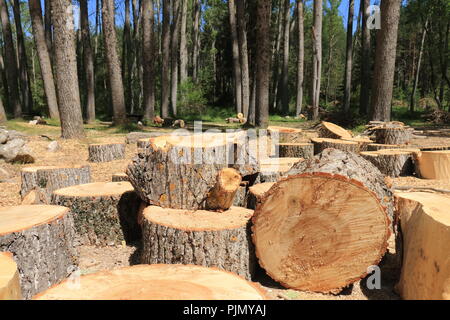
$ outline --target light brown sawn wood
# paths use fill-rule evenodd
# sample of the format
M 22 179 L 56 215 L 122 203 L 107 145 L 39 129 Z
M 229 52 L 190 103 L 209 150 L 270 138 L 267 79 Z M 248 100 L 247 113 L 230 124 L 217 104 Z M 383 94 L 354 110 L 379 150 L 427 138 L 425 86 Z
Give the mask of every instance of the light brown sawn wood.
M 428 151 L 416 152 L 414 155 L 414 160 L 417 174 L 421 177 L 425 179 L 435 179 L 437 180 L 450 179 L 450 150 L 443 150 L 439 151 Z
M 357 153 L 359 152 L 359 145 L 357 142 L 351 141 L 347 141 L 342 139 L 320 138 L 311 139 L 311 140 L 314 146 L 314 154 L 316 154 L 320 153 L 326 149 L 330 148 L 337 149 L 343 151 Z
M 21 300 L 22 298 L 20 286 L 19 273 L 16 262 L 14 261 L 12 253 L 8 252 L 0 252 L 0 300 Z
M 350 131 L 347 130 L 333 123 L 329 122 L 323 121 L 319 127 L 318 129 L 319 135 L 319 137 L 323 138 L 340 139 L 349 139 L 353 137 L 353 136 Z
M 112 175 L 112 182 L 118 182 L 125 181 L 129 181 L 129 179 L 126 173 L 117 173 Z
M 274 182 L 265 182 L 267 183 L 262 183 L 256 184 L 253 186 L 249 188 L 248 202 L 247 204 L 248 208 L 252 209 L 254 210 L 261 201 L 261 200 L 266 192 L 276 183 Z
M 302 129 L 286 127 L 270 126 L 267 129 L 270 137 L 273 141 L 275 139 L 276 143 L 298 143 L 307 142 L 308 140 L 307 136 L 305 134 Z
M 223 211 L 228 209 L 232 206 L 237 190 L 239 189 L 242 178 L 238 171 L 232 168 L 224 168 L 218 173 L 216 183 L 212 190 L 208 193 L 205 206 L 209 210 L 214 210 Z

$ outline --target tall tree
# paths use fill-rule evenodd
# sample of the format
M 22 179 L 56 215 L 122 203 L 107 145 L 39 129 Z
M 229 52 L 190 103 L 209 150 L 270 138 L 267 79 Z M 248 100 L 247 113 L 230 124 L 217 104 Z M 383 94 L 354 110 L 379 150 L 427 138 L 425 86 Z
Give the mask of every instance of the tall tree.
M 197 82 L 198 72 L 198 65 L 200 46 L 200 28 L 201 6 L 201 0 L 194 0 L 194 17 L 193 34 L 194 32 L 193 41 L 193 48 L 192 67 L 193 71 L 192 73 L 192 77 L 194 82 Z
M 229 16 L 231 35 L 232 46 L 233 64 L 234 91 L 236 110 L 237 113 L 241 113 L 243 111 L 242 106 L 242 77 L 240 60 L 239 55 L 239 47 L 237 30 L 236 19 L 236 11 L 235 0 L 228 0 Z
M 313 37 L 313 63 L 312 68 L 313 72 L 312 81 L 311 100 L 313 121 L 319 119 L 319 105 L 320 101 L 321 81 L 322 59 L 322 31 L 323 5 L 322 0 L 314 0 L 314 8 L 313 12 L 314 16 L 314 21 L 312 33 Z
M 188 64 L 188 60 L 187 37 L 187 31 L 186 33 L 187 25 L 187 18 L 188 4 L 188 0 L 182 0 L 181 20 L 181 24 L 180 29 L 181 29 L 180 36 L 180 83 L 185 82 L 188 76 L 188 69 L 187 71 Z
M 19 69 L 19 79 L 22 99 L 22 103 L 23 107 L 27 112 L 31 112 L 33 108 L 33 101 L 30 83 L 30 79 L 28 71 L 28 62 L 25 45 L 24 35 L 22 27 L 21 17 L 20 0 L 14 0 L 13 8 L 14 18 L 16 28 L 16 32 L 17 46 L 19 61 L 18 59 Z
M 121 72 L 120 60 L 117 51 L 117 43 L 114 18 L 114 0 L 103 0 L 102 14 L 104 43 L 110 88 L 113 113 L 113 125 L 120 125 L 127 122 L 124 91 Z
M 256 27 L 256 82 L 256 125 L 265 129 L 268 125 L 269 117 L 269 99 L 270 77 L 270 32 L 271 10 L 272 0 L 258 0 L 256 14 L 257 18 Z
M 51 8 L 51 4 L 52 0 L 44 0 L 44 7 L 45 5 L 44 11 L 45 9 L 44 17 L 45 37 L 47 45 L 49 52 L 52 52 L 53 48 L 52 44 L 53 40 L 52 31 L 52 27 Z
M 348 18 L 347 29 L 347 34 L 346 57 L 345 71 L 344 88 L 344 112 L 348 114 L 350 110 L 351 94 L 352 70 L 353 46 L 353 29 L 354 7 L 354 0 L 349 0 Z
M 368 27 L 368 22 L 370 15 L 369 8 L 370 4 L 370 0 L 361 0 L 361 8 L 363 20 L 362 25 L 362 36 L 361 59 L 361 70 L 360 97 L 360 113 L 361 115 L 369 113 L 371 79 L 371 35 L 370 30 Z
M 415 106 L 415 98 L 417 90 L 419 79 L 424 48 L 425 41 L 427 30 L 429 19 L 428 21 L 428 17 L 425 22 L 425 24 L 422 31 L 421 41 L 418 60 L 416 69 L 415 74 L 413 88 L 410 99 L 410 112 L 414 112 Z
M 3 66 L 4 66 L 2 53 L 0 51 L 0 84 L 4 87 L 2 88 L 6 89 L 6 81 L 4 81 L 3 76 Z M 7 119 L 6 113 L 2 99 L 1 95 L 0 97 L 0 124 L 8 120 Z M 4 93 L 6 93 L 5 96 L 7 96 L 7 92 Z
M 74 25 L 72 9 L 72 4 L 70 0 L 59 0 L 57 1 L 52 1 L 52 20 L 54 31 L 54 47 L 56 79 L 57 82 L 58 102 L 62 133 L 62 137 L 68 139 L 84 137 L 83 123 L 80 99 L 79 90 L 79 84 L 78 80 Z
M 296 111 L 296 116 L 300 115 L 302 111 L 303 95 L 304 68 L 304 0 L 297 0 L 297 8 L 298 30 L 298 50 L 297 73 L 297 88 Z
M 133 51 L 131 37 L 130 7 L 130 0 L 125 0 L 125 16 L 123 36 L 122 53 L 122 76 L 125 87 L 125 94 L 126 100 L 132 102 L 132 77 Z
M 142 51 L 144 72 L 143 75 L 143 89 L 144 97 L 143 101 L 144 119 L 153 119 L 154 115 L 155 94 L 154 75 L 154 59 L 155 49 L 153 32 L 154 18 L 153 0 L 143 0 L 142 27 Z
M 161 117 L 166 119 L 169 115 L 170 91 L 170 0 L 163 0 L 163 15 L 162 38 L 162 47 L 161 80 Z
M 381 29 L 377 31 L 375 66 L 372 87 L 372 96 L 371 100 L 372 120 L 383 121 L 390 121 L 391 117 L 391 106 L 393 91 L 395 69 L 398 28 L 400 13 L 401 0 L 381 0 Z
M 22 115 L 22 108 L 20 98 L 18 83 L 18 71 L 15 48 L 12 33 L 8 10 L 5 0 L 0 0 L 0 18 L 1 22 L 4 45 L 5 68 L 8 88 L 9 96 L 9 102 L 12 106 L 13 112 L 15 118 L 20 118 Z
M 80 12 L 81 28 L 81 32 L 83 47 L 83 61 L 85 77 L 86 87 L 86 121 L 89 123 L 95 122 L 96 113 L 95 110 L 95 89 L 94 66 L 94 59 L 93 52 L 91 44 L 89 23 L 88 14 L 88 0 L 80 0 Z
M 290 0 L 285 0 L 284 12 L 283 19 L 283 26 L 284 24 L 283 31 L 283 61 L 281 83 L 281 93 L 282 111 L 286 116 L 289 112 L 289 82 L 288 84 L 289 76 L 289 61 L 290 39 Z
M 174 0 L 172 3 L 173 17 L 171 32 L 171 110 L 173 115 L 176 116 L 177 112 L 178 83 L 178 79 L 179 65 L 178 63 L 180 51 L 179 43 L 180 33 L 180 9 L 181 9 L 179 1 Z
M 250 99 L 250 79 L 249 60 L 247 38 L 247 22 L 245 10 L 246 8 L 246 0 L 240 0 L 236 2 L 237 24 L 239 43 L 240 63 L 241 67 L 242 83 L 242 111 L 246 118 L 249 113 Z
M 283 38 L 283 31 L 284 21 L 283 17 L 285 0 L 279 0 L 278 3 L 277 26 L 278 29 L 277 36 L 273 50 L 272 58 L 273 60 L 273 73 L 272 96 L 273 101 L 271 106 L 273 110 L 276 110 L 278 106 L 278 102 L 280 82 L 280 51 Z
M 29 0 L 29 8 L 31 19 L 33 35 L 40 65 L 41 75 L 43 80 L 43 84 L 50 117 L 54 119 L 59 119 L 59 115 L 57 98 L 55 85 L 49 51 L 46 41 L 44 26 L 42 18 L 41 0 Z

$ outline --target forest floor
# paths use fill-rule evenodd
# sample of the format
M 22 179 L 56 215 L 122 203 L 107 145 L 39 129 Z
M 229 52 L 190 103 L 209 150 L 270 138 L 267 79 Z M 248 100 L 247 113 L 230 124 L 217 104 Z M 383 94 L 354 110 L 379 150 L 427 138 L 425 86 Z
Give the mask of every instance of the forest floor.
M 80 140 L 64 140 L 60 138 L 60 128 L 55 125 L 30 125 L 26 122 L 12 121 L 7 123 L 7 129 L 14 129 L 28 134 L 28 144 L 36 157 L 36 163 L 24 165 L 3 163 L 0 159 L 0 167 L 4 169 L 10 174 L 10 178 L 5 181 L 0 181 L 0 207 L 20 204 L 21 200 L 19 195 L 20 187 L 20 171 L 23 167 L 46 165 L 78 165 L 89 164 L 91 168 L 92 182 L 98 182 L 111 181 L 111 176 L 116 173 L 124 172 L 125 168 L 137 151 L 136 144 L 128 144 L 126 148 L 126 159 L 104 163 L 88 163 L 88 143 L 99 143 L 125 142 L 126 131 L 109 127 L 107 123 L 98 123 L 94 125 L 86 125 L 87 138 Z M 398 278 L 398 258 L 395 253 L 395 240 L 392 236 L 389 242 L 388 252 L 380 264 L 382 281 L 380 290 L 368 290 L 365 278 L 354 284 L 337 295 L 311 293 L 285 289 L 269 278 L 263 270 L 259 270 L 255 281 L 259 282 L 267 291 L 269 296 L 274 299 L 305 300 L 346 300 L 399 299 L 393 288 Z M 136 264 L 139 256 L 139 244 L 134 245 L 100 248 L 89 246 L 80 246 L 80 266 L 82 274 L 84 274 Z M 450 190 L 450 181 L 424 180 L 413 177 L 403 177 L 394 179 L 394 186 L 418 186 L 431 187 Z M 416 139 L 411 143 L 423 146 L 444 145 L 450 145 L 450 130 L 446 129 L 442 131 L 430 131 L 431 136 L 424 139 Z M 310 122 L 278 122 L 270 124 L 310 128 L 315 124 Z M 61 148 L 55 152 L 49 152 L 46 148 L 51 140 L 57 140 Z M 148 128 L 147 131 L 164 130 L 168 129 Z

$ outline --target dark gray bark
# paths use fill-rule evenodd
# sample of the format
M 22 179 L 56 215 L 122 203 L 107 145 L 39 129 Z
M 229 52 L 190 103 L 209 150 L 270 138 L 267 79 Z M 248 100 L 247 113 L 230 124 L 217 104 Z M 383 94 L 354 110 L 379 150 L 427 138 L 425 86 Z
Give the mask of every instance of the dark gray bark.
M 143 2 L 142 38 L 142 50 L 143 66 L 144 70 L 143 75 L 143 92 L 144 100 L 143 98 L 144 119 L 152 120 L 154 116 L 155 106 L 155 85 L 154 81 L 155 48 L 153 26 L 154 28 L 154 17 L 153 0 L 148 0 Z
M 297 88 L 296 111 L 296 116 L 300 115 L 302 111 L 303 97 L 303 92 L 304 70 L 304 0 L 297 0 L 297 6 L 298 28 L 298 51 L 297 74 Z
M 161 118 L 167 118 L 170 114 L 169 110 L 170 98 L 170 37 L 170 0 L 163 0 L 163 15 L 162 38 L 162 45 L 161 84 Z
M 346 60 L 345 68 L 344 91 L 344 112 L 348 114 L 350 110 L 351 94 L 352 69 L 353 49 L 353 28 L 354 6 L 354 0 L 350 0 L 349 3 L 348 15 L 347 32 Z

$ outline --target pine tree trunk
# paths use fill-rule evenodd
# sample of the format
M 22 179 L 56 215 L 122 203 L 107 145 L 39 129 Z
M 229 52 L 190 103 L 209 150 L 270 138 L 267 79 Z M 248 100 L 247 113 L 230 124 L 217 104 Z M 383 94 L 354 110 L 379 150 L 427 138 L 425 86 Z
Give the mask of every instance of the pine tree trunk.
M 236 11 L 235 0 L 228 0 L 229 16 L 230 25 L 231 33 L 232 49 L 233 59 L 233 67 L 234 89 L 234 93 L 236 108 L 236 113 L 242 113 L 242 77 L 240 59 L 238 38 L 236 22 Z
M 290 38 L 290 0 L 285 0 L 284 12 L 283 19 L 284 23 L 283 44 L 283 64 L 282 68 L 281 91 L 282 113 L 286 115 L 289 114 L 289 82 L 288 84 L 289 76 L 289 60 Z
M 144 70 L 143 75 L 143 83 L 144 101 L 143 105 L 144 113 L 144 119 L 151 120 L 153 119 L 155 110 L 155 77 L 154 73 L 155 55 L 155 48 L 153 28 L 154 22 L 154 17 L 153 0 L 143 1 L 142 7 L 143 13 L 142 28 L 142 50 L 143 66 Z
M 19 92 L 18 79 L 18 74 L 17 59 L 13 40 L 8 8 L 5 0 L 0 0 L 0 17 L 2 28 L 2 32 L 4 44 L 5 62 L 5 69 L 9 95 L 9 102 L 12 108 L 13 112 L 15 118 L 22 118 L 22 108 L 20 96 Z
M 170 99 L 170 44 L 171 40 L 170 29 L 170 0 L 163 0 L 163 15 L 162 38 L 162 64 L 161 73 L 162 71 L 161 80 L 161 118 L 168 118 L 170 115 L 169 109 Z
M 117 51 L 117 43 L 114 18 L 114 0 L 103 0 L 102 14 L 104 43 L 106 60 L 108 69 L 112 102 L 113 114 L 113 123 L 116 125 L 120 125 L 126 123 L 126 112 L 124 90 L 121 73 L 120 60 Z
M 360 103 L 360 115 L 369 114 L 370 103 L 371 73 L 371 35 L 370 30 L 367 25 L 370 14 L 368 10 L 370 5 L 370 0 L 362 0 L 360 5 L 361 5 L 363 11 L 362 34 L 362 38 L 361 59 L 364 63 L 361 64 Z
M 133 58 L 133 49 L 131 43 L 131 34 L 130 11 L 130 0 L 125 0 L 125 16 L 123 36 L 122 47 L 122 78 L 125 86 L 124 93 L 126 101 L 132 101 L 132 84 Z M 130 109 L 132 102 L 128 107 L 129 112 L 132 113 Z
M 173 116 L 177 116 L 177 105 L 178 89 L 178 85 L 179 63 L 178 63 L 180 52 L 180 44 L 179 40 L 180 36 L 180 26 L 181 28 L 180 19 L 181 21 L 180 11 L 181 9 L 179 1 L 173 1 L 172 3 L 173 17 L 171 29 L 171 86 L 171 112 Z
M 248 117 L 250 105 L 250 82 L 248 49 L 247 40 L 247 33 L 246 12 L 245 8 L 246 2 L 245 0 L 240 0 L 236 2 L 237 22 L 237 26 L 239 38 L 239 48 L 241 69 L 242 81 L 242 112 L 247 119 Z
M 420 72 L 421 65 L 423 54 L 426 35 L 428 23 L 428 17 L 423 28 L 422 34 L 421 43 L 417 65 L 416 73 L 415 73 L 413 89 L 411 94 L 410 103 L 410 112 L 412 113 L 414 112 L 415 104 L 415 97 L 418 85 Z
M 354 0 L 350 0 L 349 3 L 348 15 L 347 32 L 347 36 L 346 59 L 345 70 L 344 93 L 344 112 L 349 115 L 350 109 L 351 95 L 352 73 L 353 44 L 353 28 L 354 6 Z M 365 60 L 363 63 L 367 63 Z
M 81 30 L 83 46 L 83 57 L 84 67 L 86 86 L 86 117 L 87 123 L 91 123 L 95 122 L 96 113 L 95 112 L 95 89 L 94 66 L 94 60 L 92 48 L 91 44 L 89 23 L 88 16 L 88 5 L 87 0 L 80 0 L 80 10 Z
M 197 81 L 198 75 L 198 69 L 200 45 L 200 34 L 199 29 L 200 29 L 201 7 L 201 0 L 194 0 L 194 23 L 193 52 L 192 65 L 193 71 L 192 76 L 193 80 L 196 84 Z
M 187 25 L 187 18 L 188 0 L 183 0 L 182 8 L 181 13 L 181 24 L 180 29 L 181 27 L 180 38 L 180 83 L 184 83 L 187 79 L 188 75 L 187 65 L 188 67 L 188 60 L 187 37 L 186 31 Z
M 66 139 L 81 138 L 85 136 L 83 129 L 83 123 L 80 99 L 77 66 L 75 42 L 75 37 L 71 1 L 67 0 L 52 1 L 52 19 L 54 30 L 55 72 L 56 70 L 57 93 L 62 132 L 62 137 Z
M 313 110 L 313 120 L 317 120 L 319 117 L 319 107 L 320 99 L 321 81 L 322 59 L 322 35 L 323 5 L 322 0 L 314 0 L 314 15 L 313 38 L 313 63 L 312 67 L 313 73 L 312 80 L 311 103 Z
M 298 22 L 298 51 L 297 74 L 297 88 L 296 111 L 296 116 L 300 115 L 302 111 L 303 97 L 303 92 L 304 70 L 304 49 L 305 51 L 304 44 L 304 0 L 297 0 L 297 8 L 298 14 L 297 12 Z
M 53 0 L 44 0 L 44 11 L 45 9 L 44 17 L 45 35 L 45 39 L 47 46 L 48 50 L 51 54 L 52 60 L 53 58 L 53 43 L 52 28 L 51 1 Z
M 400 16 L 400 12 L 401 0 L 381 0 L 381 23 L 382 27 L 377 34 L 377 45 L 375 57 L 375 64 L 372 85 L 372 96 L 371 100 L 372 120 L 386 121 L 390 121 L 391 117 L 391 108 L 395 71 L 396 54 L 398 31 L 398 27 Z

